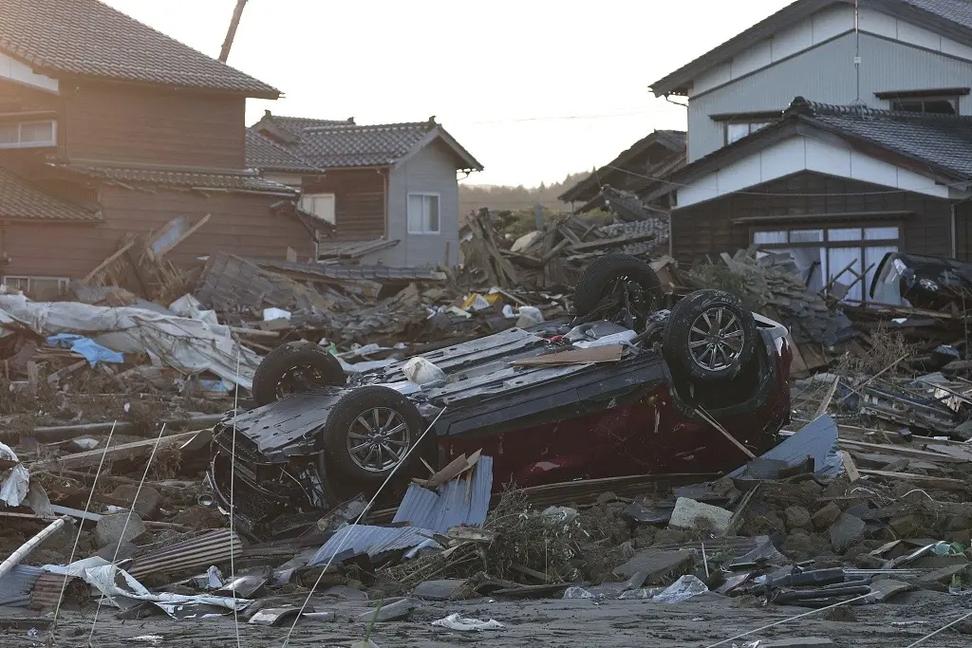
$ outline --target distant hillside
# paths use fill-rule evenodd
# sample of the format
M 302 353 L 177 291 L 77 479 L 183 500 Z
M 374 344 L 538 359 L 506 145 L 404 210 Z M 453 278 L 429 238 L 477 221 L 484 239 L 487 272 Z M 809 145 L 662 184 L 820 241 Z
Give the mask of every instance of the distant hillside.
M 531 209 L 538 203 L 550 211 L 557 212 L 565 209 L 565 204 L 558 201 L 557 196 L 586 176 L 588 172 L 569 174 L 562 182 L 528 188 L 523 187 L 464 184 L 459 184 L 459 213 L 463 218 L 471 212 L 486 207 L 492 210 L 522 210 Z

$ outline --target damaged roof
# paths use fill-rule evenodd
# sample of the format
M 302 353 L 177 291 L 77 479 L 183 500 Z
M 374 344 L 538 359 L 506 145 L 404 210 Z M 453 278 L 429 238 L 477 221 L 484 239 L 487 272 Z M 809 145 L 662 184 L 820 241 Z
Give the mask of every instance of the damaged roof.
M 731 59 L 758 42 L 770 38 L 787 27 L 814 14 L 831 5 L 854 5 L 853 0 L 797 0 L 780 10 L 655 82 L 649 87 L 656 96 L 671 95 L 687 96 L 695 78 L 710 68 Z M 859 0 L 861 10 L 874 10 L 900 18 L 908 22 L 955 38 L 961 41 L 972 39 L 972 3 L 968 0 Z M 848 33 L 853 26 L 848 25 Z
M 247 128 L 245 138 L 246 167 L 250 168 L 289 172 L 312 172 L 318 170 L 313 164 L 299 157 L 287 148 L 252 128 Z
M 11 171 L 0 167 L 0 220 L 6 220 L 50 222 L 97 222 L 102 219 L 98 213 L 49 194 L 36 187 Z
M 342 168 L 388 166 L 394 165 L 435 140 L 442 140 L 457 157 L 457 168 L 481 170 L 483 166 L 431 117 L 428 121 L 365 125 L 354 124 L 353 119 L 337 121 L 274 116 L 268 110 L 263 118 L 250 128 L 292 154 L 315 170 Z M 262 142 L 255 140 L 252 154 L 248 139 L 247 162 L 264 170 L 288 171 L 295 167 L 276 166 L 283 161 L 263 157 L 267 152 Z
M 597 169 L 559 196 L 560 200 L 565 202 L 588 201 L 598 197 L 602 186 L 608 185 L 623 186 L 631 185 L 631 179 L 636 179 L 638 184 L 644 184 L 648 177 L 654 177 L 656 173 L 666 173 L 684 164 L 686 145 L 686 132 L 675 130 L 656 130 L 633 144 L 609 163 Z
M 263 178 L 256 171 L 245 171 L 225 170 L 203 171 L 196 168 L 176 167 L 132 166 L 118 166 L 76 161 L 76 162 L 52 164 L 54 168 L 67 172 L 123 185 L 183 187 L 189 189 L 278 193 L 291 195 L 296 193 L 293 189 L 281 183 Z
M 947 180 L 972 181 L 972 117 L 882 110 L 859 106 L 841 106 L 812 102 L 798 96 L 783 113 L 780 120 L 689 164 L 673 174 L 672 181 L 683 182 L 759 150 L 785 137 L 810 134 L 815 131 L 840 138 L 852 146 L 863 147 L 870 151 L 880 150 L 900 164 L 917 172 Z
M 276 99 L 280 94 L 277 89 L 189 47 L 96 0 L 4 0 L 0 17 L 0 51 L 31 66 L 34 70 L 55 77 L 67 76 L 174 86 L 232 93 L 247 96 Z

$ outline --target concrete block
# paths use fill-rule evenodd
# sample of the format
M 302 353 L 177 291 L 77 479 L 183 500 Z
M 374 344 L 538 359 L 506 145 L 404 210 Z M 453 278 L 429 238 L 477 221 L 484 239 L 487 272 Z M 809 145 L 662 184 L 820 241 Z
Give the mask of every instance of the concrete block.
M 722 534 L 727 531 L 732 515 L 731 511 L 715 506 L 706 504 L 684 497 L 678 497 L 669 524 L 673 528 L 691 529 L 701 526 L 710 529 L 716 533 Z

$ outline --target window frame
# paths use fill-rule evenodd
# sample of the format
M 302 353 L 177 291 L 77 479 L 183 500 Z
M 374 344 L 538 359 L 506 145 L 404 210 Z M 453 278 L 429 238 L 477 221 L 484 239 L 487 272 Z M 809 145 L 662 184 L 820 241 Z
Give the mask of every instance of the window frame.
M 9 289 L 8 281 L 13 280 L 20 282 L 26 282 L 26 288 L 18 287 L 15 289 L 29 295 L 32 291 L 31 283 L 34 281 L 56 281 L 58 292 L 63 293 L 68 289 L 71 280 L 69 277 L 57 276 L 18 275 L 3 275 L 0 281 L 3 285 Z
M 750 118 L 748 119 L 728 119 L 723 121 L 723 134 L 724 146 L 727 146 L 747 137 L 773 124 L 779 120 L 767 120 L 756 118 Z M 744 125 L 748 126 L 746 134 L 734 140 L 730 140 L 729 134 L 732 126 L 739 126 Z M 754 126 L 757 126 L 754 131 Z
M 441 193 L 428 191 L 409 191 L 406 195 L 406 212 L 405 216 L 406 222 L 406 232 L 410 235 L 424 235 L 437 236 L 442 234 L 442 222 Z M 411 228 L 411 220 L 409 217 L 409 211 L 412 197 L 434 197 L 436 202 L 437 224 L 437 229 L 433 230 L 427 230 L 423 227 L 421 231 L 416 231 Z
M 959 115 L 960 103 L 960 95 L 954 95 L 945 94 L 941 95 L 935 95 L 916 97 L 901 96 L 888 98 L 890 111 L 932 115 Z M 952 107 L 953 113 L 934 112 L 927 111 L 925 104 L 929 102 L 948 102 Z M 921 104 L 921 110 L 911 110 L 894 105 L 901 102 L 916 103 Z
M 860 251 L 859 259 L 860 270 L 866 274 L 866 248 L 895 246 L 899 251 L 905 248 L 904 223 L 898 220 L 883 221 L 808 223 L 803 222 L 782 224 L 763 223 L 749 226 L 749 240 L 756 249 L 768 251 L 787 250 L 796 248 L 809 249 L 822 249 L 826 258 L 830 259 L 828 249 L 855 248 Z M 754 243 L 754 237 L 759 232 L 786 232 L 786 242 L 778 243 Z M 823 233 L 821 241 L 790 242 L 791 232 L 819 230 Z M 867 238 L 867 229 L 897 228 L 897 238 Z M 860 229 L 860 239 L 831 239 L 830 230 L 846 230 L 849 229 Z M 831 280 L 829 267 L 821 267 L 822 286 L 826 287 Z M 867 303 L 869 299 L 866 277 L 862 282 L 860 303 Z
M 320 220 L 333 226 L 336 226 L 337 214 L 337 194 L 333 192 L 315 192 L 305 193 L 301 192 L 299 206 L 301 210 L 312 215 Z M 303 203 L 304 198 L 312 199 L 324 196 L 330 196 L 332 201 L 333 211 L 332 215 L 333 219 L 330 221 L 325 218 L 320 216 L 315 212 L 307 210 Z
M 0 142 L 0 149 L 13 149 L 44 148 L 57 146 L 58 134 L 58 128 L 57 119 L 33 119 L 21 121 L 9 121 L 3 122 L 7 125 L 17 125 L 17 142 Z M 39 124 L 51 124 L 51 140 L 35 141 L 24 142 L 23 137 L 23 128 L 26 126 L 38 125 Z

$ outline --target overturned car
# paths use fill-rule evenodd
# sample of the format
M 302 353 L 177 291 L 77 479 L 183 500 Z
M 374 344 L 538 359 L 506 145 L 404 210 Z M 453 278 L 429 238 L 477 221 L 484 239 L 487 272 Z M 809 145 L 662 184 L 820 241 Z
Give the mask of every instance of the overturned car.
M 518 328 L 436 350 L 408 363 L 402 361 L 348 379 L 337 360 L 314 343 L 289 343 L 273 351 L 263 361 L 254 379 L 255 410 L 230 412 L 214 429 L 209 478 L 218 502 L 226 509 L 232 485 L 239 528 L 258 534 L 276 528 L 295 514 L 328 509 L 359 493 L 373 493 L 390 476 L 390 498 L 413 476 L 424 476 L 463 453 L 480 450 L 494 458 L 493 483 L 526 486 L 578 479 L 657 473 L 718 472 L 746 461 L 739 443 L 756 455 L 773 446 L 789 415 L 788 373 L 791 354 L 785 327 L 746 310 L 732 294 L 716 290 L 695 291 L 666 308 L 658 280 L 648 264 L 626 255 L 607 255 L 591 264 L 574 290 L 575 320 Z

